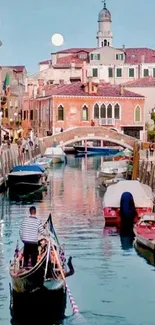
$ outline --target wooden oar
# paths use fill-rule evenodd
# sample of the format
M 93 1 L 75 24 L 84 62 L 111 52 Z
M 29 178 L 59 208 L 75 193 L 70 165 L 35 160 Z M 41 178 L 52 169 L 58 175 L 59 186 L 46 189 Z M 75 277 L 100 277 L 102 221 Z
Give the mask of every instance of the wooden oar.
M 66 281 L 66 279 L 60 262 L 59 259 L 57 252 L 55 249 L 55 248 L 52 242 L 51 243 L 51 244 L 56 260 L 57 263 L 63 280 L 64 280 L 65 284 L 68 294 L 70 302 L 73 312 L 74 315 L 78 316 L 78 324 L 79 322 L 81 323 L 82 321 L 82 325 L 84 323 L 86 323 L 86 321 L 82 315 L 80 314 L 79 309 L 76 303 L 75 302 L 75 301 L 70 290 Z

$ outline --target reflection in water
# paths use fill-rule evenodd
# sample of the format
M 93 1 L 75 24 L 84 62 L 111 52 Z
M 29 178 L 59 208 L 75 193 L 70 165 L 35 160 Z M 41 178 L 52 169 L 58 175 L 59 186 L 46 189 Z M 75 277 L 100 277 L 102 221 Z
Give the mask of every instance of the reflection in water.
M 138 255 L 141 257 L 142 257 L 146 260 L 148 264 L 155 266 L 155 252 L 152 251 L 143 246 L 136 242 L 134 243 L 136 244 L 134 244 Z
M 101 157 L 74 158 L 70 156 L 66 166 L 58 166 L 51 169 L 49 179 L 49 184 L 47 192 L 43 193 L 43 199 L 36 198 L 35 204 L 37 208 L 37 212 L 42 221 L 46 219 L 50 212 L 52 213 L 53 221 L 61 243 L 65 243 L 65 248 L 67 256 L 72 256 L 75 269 L 75 275 L 67 280 L 69 286 L 77 304 L 82 314 L 89 325 L 117 325 L 154 325 L 154 311 L 155 299 L 153 287 L 155 287 L 155 277 L 151 266 L 138 256 L 129 240 L 121 238 L 122 244 L 120 244 L 120 237 L 117 233 L 109 235 L 103 232 L 104 224 L 102 206 L 102 196 L 97 187 L 96 171 L 95 168 L 99 168 L 101 164 Z M 0 214 L 1 218 L 0 227 L 0 325 L 10 325 L 9 300 L 9 284 L 10 278 L 8 272 L 8 267 L 10 259 L 13 255 L 18 236 L 19 226 L 23 217 L 27 214 L 31 202 L 18 202 L 18 204 L 8 201 L 7 197 L 1 196 L 1 209 Z M 50 308 L 52 304 L 49 297 L 49 308 L 45 308 L 44 317 L 48 314 L 51 321 Z M 72 317 L 67 317 L 64 322 L 65 325 L 74 325 Z M 69 303 L 67 303 L 66 315 L 69 316 L 73 313 Z M 38 303 L 38 311 L 37 316 L 40 316 L 42 309 Z M 29 313 L 29 320 L 26 324 L 30 323 L 31 318 Z M 43 320 L 42 324 L 50 324 Z M 40 300 L 42 304 L 43 299 L 41 295 Z M 147 277 L 150 281 L 144 281 Z M 39 324 L 34 321 L 33 324 Z M 127 254 L 123 249 L 127 250 Z
M 126 251 L 130 250 L 133 246 L 134 236 L 129 236 L 131 235 L 126 236 L 120 235 L 121 245 L 122 249 Z
M 13 308 L 11 309 L 12 319 L 12 324 L 16 324 L 18 321 L 20 325 L 33 324 L 39 324 L 49 322 L 50 318 L 50 324 L 55 324 L 59 323 L 61 319 L 64 319 L 64 315 L 66 307 L 66 293 L 63 288 L 59 290 L 52 291 L 45 288 L 42 289 L 30 294 L 18 294 L 15 292 L 13 292 Z

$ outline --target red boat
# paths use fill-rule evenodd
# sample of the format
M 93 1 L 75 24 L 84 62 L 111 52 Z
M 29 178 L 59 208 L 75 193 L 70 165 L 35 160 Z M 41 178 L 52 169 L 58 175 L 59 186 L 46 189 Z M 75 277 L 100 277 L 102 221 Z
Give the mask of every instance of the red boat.
M 138 181 L 132 180 L 124 180 L 126 181 L 121 181 L 116 184 L 112 185 L 108 187 L 103 199 L 103 215 L 105 219 L 105 225 L 108 226 L 118 226 L 119 228 L 120 222 L 120 217 L 119 213 L 120 209 L 120 203 L 121 197 L 124 192 L 130 192 L 133 196 L 138 216 L 138 219 L 142 217 L 144 214 L 151 213 L 153 209 L 153 196 L 152 189 L 147 185 L 143 184 Z M 136 219 L 135 222 L 137 221 Z
M 145 214 L 140 220 L 134 227 L 134 233 L 136 237 L 135 239 L 137 243 L 138 243 L 154 251 L 155 249 L 155 214 L 153 213 L 149 214 Z

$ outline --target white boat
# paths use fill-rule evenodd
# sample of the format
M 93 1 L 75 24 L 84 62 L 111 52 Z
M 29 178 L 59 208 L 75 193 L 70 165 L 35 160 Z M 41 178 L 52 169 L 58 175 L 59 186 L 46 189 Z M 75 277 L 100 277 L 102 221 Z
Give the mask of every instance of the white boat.
M 104 178 L 109 178 L 109 179 L 113 178 L 118 174 L 123 174 L 123 177 L 127 171 L 128 165 L 128 161 L 123 160 L 121 161 L 107 161 L 103 162 L 103 164 L 101 168 L 97 173 L 97 178 L 98 178 L 100 183 L 101 183 L 106 179 Z
M 66 163 L 67 161 L 67 157 L 65 153 L 62 149 L 63 148 L 57 147 L 50 147 L 46 149 L 44 155 L 44 157 L 52 158 L 52 162 L 53 164 L 58 163 Z
M 134 227 L 134 231 L 135 235 L 136 236 L 135 241 L 144 246 L 152 250 L 155 250 L 155 213 L 151 213 L 149 214 L 145 214 L 140 220 Z
M 120 220 L 119 214 L 121 197 L 124 192 L 130 192 L 132 195 L 134 199 L 135 204 L 139 219 L 142 216 L 147 213 L 152 213 L 153 207 L 153 195 L 151 187 L 145 184 L 140 183 L 139 181 L 133 180 L 124 180 L 126 181 L 121 181 L 116 184 L 112 185 L 108 187 L 103 199 L 103 214 L 106 221 L 107 225 L 119 224 Z
M 41 158 L 37 158 L 35 162 L 35 164 L 36 164 L 45 168 L 45 169 L 49 168 L 52 163 L 52 158 L 48 157 L 39 157 Z

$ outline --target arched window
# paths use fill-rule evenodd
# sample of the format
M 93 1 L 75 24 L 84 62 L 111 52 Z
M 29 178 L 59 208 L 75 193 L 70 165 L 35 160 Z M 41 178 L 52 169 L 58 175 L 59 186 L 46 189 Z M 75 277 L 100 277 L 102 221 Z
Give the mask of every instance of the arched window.
M 105 38 L 104 42 L 104 46 L 107 46 L 107 40 Z
M 99 119 L 99 105 L 97 104 L 95 104 L 94 109 L 94 119 Z
M 112 118 L 112 105 L 110 103 L 107 107 L 107 118 Z
M 102 104 L 101 107 L 101 113 L 100 111 L 101 118 L 106 118 L 106 108 L 105 104 Z
M 64 119 L 64 108 L 61 104 L 58 108 L 58 121 L 63 121 Z
M 119 104 L 116 104 L 114 107 L 114 118 L 119 120 L 120 118 L 120 108 Z
M 82 108 L 82 120 L 84 121 L 88 121 L 88 108 L 85 104 Z
M 137 106 L 135 109 L 135 113 L 134 111 L 135 115 L 134 118 L 135 122 L 140 122 L 141 120 L 141 110 L 140 106 Z

